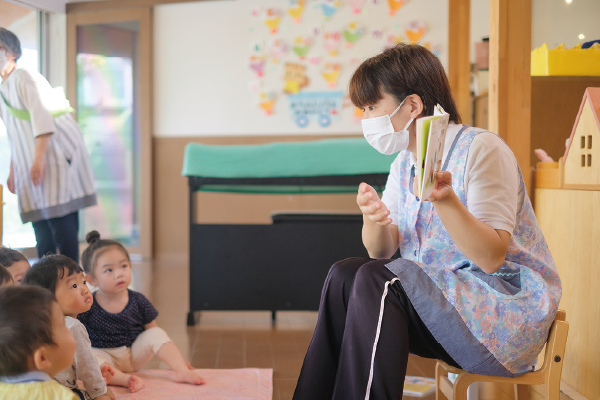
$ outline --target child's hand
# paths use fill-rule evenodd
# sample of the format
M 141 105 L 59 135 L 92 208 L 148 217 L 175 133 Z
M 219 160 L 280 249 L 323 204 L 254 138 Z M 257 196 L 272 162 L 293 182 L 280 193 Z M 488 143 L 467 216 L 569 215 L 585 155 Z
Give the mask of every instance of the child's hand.
M 442 201 L 446 199 L 454 193 L 452 186 L 452 174 L 447 171 L 437 171 L 437 179 L 434 190 L 431 194 L 425 201 L 437 202 Z
M 359 186 L 357 198 L 357 203 L 362 213 L 372 221 L 382 226 L 389 225 L 392 221 L 392 219 L 388 217 L 390 212 L 385 205 L 380 199 L 376 191 L 369 185 L 363 182 Z
M 103 364 L 100 368 L 101 372 L 106 384 L 109 384 L 112 378 L 115 374 L 114 370 L 111 366 L 107 364 Z

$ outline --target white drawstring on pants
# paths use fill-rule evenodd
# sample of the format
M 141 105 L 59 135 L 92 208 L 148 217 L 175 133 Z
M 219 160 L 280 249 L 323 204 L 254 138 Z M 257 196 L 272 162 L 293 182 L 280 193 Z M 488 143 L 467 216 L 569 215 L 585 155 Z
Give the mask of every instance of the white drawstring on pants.
M 370 396 L 370 393 L 373 377 L 374 361 L 377 345 L 379 339 L 382 321 L 384 308 L 384 304 L 388 291 L 388 286 L 396 281 L 399 281 L 399 278 L 395 278 L 390 281 L 385 282 L 384 292 L 381 301 L 380 310 L 375 340 L 374 343 L 372 353 L 370 368 L 368 383 L 365 398 L 365 400 L 369 400 Z

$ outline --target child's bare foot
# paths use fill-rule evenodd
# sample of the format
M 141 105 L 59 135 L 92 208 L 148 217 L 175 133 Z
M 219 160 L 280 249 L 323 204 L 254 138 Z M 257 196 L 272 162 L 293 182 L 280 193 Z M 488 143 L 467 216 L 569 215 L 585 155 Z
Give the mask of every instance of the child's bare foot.
M 174 381 L 180 383 L 188 383 L 196 385 L 201 385 L 205 383 L 205 381 L 195 372 L 190 370 L 186 371 L 185 370 L 183 371 L 175 371 L 175 377 Z
M 189 363 L 191 362 L 186 362 L 186 366 L 187 366 L 189 370 L 194 370 L 195 368 Z
M 135 375 L 131 375 L 131 376 L 129 380 L 129 389 L 132 393 L 136 392 L 140 390 L 144 387 L 145 383 L 143 379 Z
M 113 368 L 109 365 L 105 364 L 100 367 L 101 373 L 104 379 L 106 384 L 109 384 L 115 374 L 115 372 Z

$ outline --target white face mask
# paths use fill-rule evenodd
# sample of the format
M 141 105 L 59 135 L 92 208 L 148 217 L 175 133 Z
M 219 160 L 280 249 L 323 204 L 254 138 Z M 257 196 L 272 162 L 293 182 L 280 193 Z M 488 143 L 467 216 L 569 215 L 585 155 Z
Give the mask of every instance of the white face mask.
M 1 52 L 0 53 L 0 72 L 5 70 L 8 65 L 9 62 L 7 56 L 7 52 L 5 51 Z
M 383 154 L 389 155 L 408 149 L 409 135 L 408 128 L 414 119 L 410 119 L 402 131 L 395 132 L 390 118 L 395 115 L 403 104 L 406 98 L 402 102 L 391 115 L 384 115 L 379 117 L 364 119 L 361 121 L 364 136 L 370 145 Z

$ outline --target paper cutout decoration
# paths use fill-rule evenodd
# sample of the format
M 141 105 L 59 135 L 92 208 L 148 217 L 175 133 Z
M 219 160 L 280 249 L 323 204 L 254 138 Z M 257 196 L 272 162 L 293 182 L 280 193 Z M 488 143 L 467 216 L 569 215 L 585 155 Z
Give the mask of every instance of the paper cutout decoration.
M 283 40 L 278 38 L 276 39 L 272 39 L 268 42 L 267 47 L 267 52 L 269 56 L 272 63 L 278 63 L 287 53 L 289 49 L 289 45 Z
M 352 9 L 352 13 L 356 15 L 360 14 L 362 7 L 364 3 L 364 0 L 346 0 L 348 4 Z
M 352 107 L 354 108 L 353 113 L 353 121 L 356 122 L 360 122 L 360 120 L 362 120 L 364 116 L 364 114 L 363 110 L 357 107 Z
M 377 39 L 382 39 L 384 35 L 384 30 L 382 29 L 373 29 L 371 32 L 373 37 Z
M 405 4 L 407 0 L 388 0 L 389 8 L 389 15 L 394 16 L 399 9 Z
M 442 45 L 438 43 L 439 44 L 433 44 L 433 45 L 428 42 L 423 45 L 423 46 L 432 52 L 436 57 L 440 57 L 442 50 Z
M 329 54 L 331 56 L 336 56 L 338 50 L 341 43 L 341 34 L 338 32 L 324 32 L 323 37 L 323 45 L 325 49 Z
M 289 15 L 293 18 L 293 22 L 297 24 L 301 22 L 301 17 L 305 7 L 305 0 L 289 0 L 290 6 L 287 11 Z
M 346 47 L 351 48 L 354 43 L 360 39 L 364 32 L 364 28 L 358 26 L 356 22 L 351 22 L 345 30 L 344 28 L 343 35 L 346 42 Z
M 313 65 L 316 65 L 320 64 L 321 60 L 321 57 L 310 57 L 309 59 L 309 63 Z
M 264 13 L 264 21 L 265 25 L 269 28 L 271 33 L 273 34 L 277 33 L 279 25 L 281 21 L 282 13 L 279 9 L 273 8 L 267 8 Z
M 252 54 L 258 55 L 263 53 L 263 44 L 260 42 L 252 42 L 250 45 L 250 50 Z
M 306 75 L 306 66 L 301 64 L 295 63 L 286 63 L 285 65 L 284 78 L 284 92 L 288 94 L 294 94 L 299 92 L 300 90 L 308 85 L 309 81 L 308 77 Z
M 321 35 L 321 33 L 323 30 L 321 26 L 312 26 L 309 30 L 311 35 L 317 37 Z
M 413 20 L 408 23 L 406 28 L 405 33 L 410 43 L 417 43 L 422 37 L 426 31 L 426 27 L 424 23 L 417 20 Z
M 261 92 L 259 95 L 259 107 L 263 110 L 266 115 L 271 115 L 273 114 L 273 110 L 276 99 L 276 92 L 272 91 L 268 92 Z
M 256 17 L 260 15 L 260 13 L 259 9 L 255 8 L 251 10 L 251 16 Z
M 307 126 L 311 120 L 316 120 L 321 127 L 328 127 L 332 121 L 339 119 L 342 110 L 343 98 L 343 92 L 339 91 L 317 92 L 299 93 L 294 95 L 288 96 L 292 120 L 300 127 L 303 128 Z
M 403 42 L 403 38 L 401 36 L 389 35 L 388 35 L 386 39 L 386 41 L 384 45 L 384 49 L 388 49 L 393 47 L 402 42 Z
M 327 81 L 329 88 L 334 88 L 336 85 L 341 72 L 341 63 L 326 63 L 321 73 L 322 77 Z
M 328 20 L 332 18 L 334 14 L 338 12 L 342 5 L 342 1 L 340 0 L 321 0 L 321 8 L 324 16 L 326 20 Z
M 265 57 L 264 55 L 255 55 L 250 57 L 249 67 L 256 73 L 258 77 L 262 77 L 264 75 Z
M 295 40 L 292 48 L 295 54 L 296 53 L 300 58 L 300 59 L 304 59 L 308 52 L 310 48 L 311 43 L 311 39 L 308 37 L 297 36 Z

